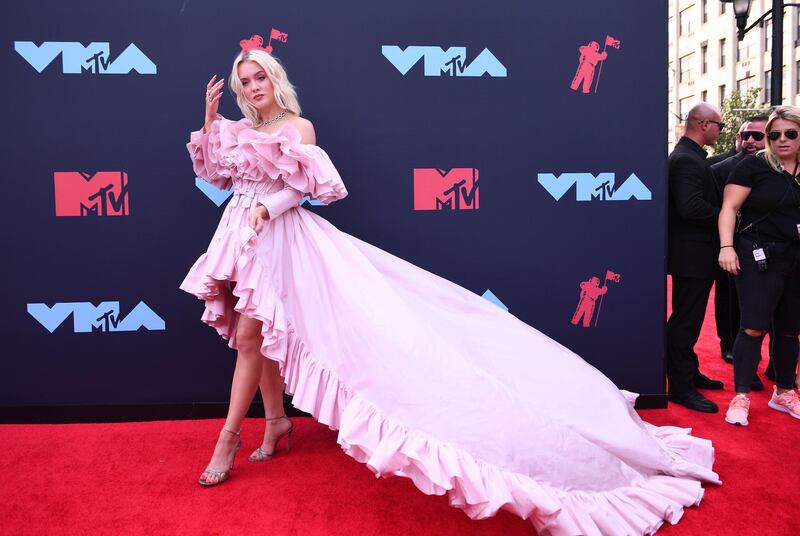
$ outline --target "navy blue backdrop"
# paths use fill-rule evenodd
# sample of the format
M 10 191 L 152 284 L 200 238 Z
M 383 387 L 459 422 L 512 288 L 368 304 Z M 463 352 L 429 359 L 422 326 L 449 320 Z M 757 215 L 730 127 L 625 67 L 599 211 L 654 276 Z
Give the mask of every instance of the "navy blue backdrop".
M 202 126 L 205 84 L 213 73 L 227 78 L 240 41 L 258 33 L 271 44 L 297 87 L 304 114 L 315 123 L 318 144 L 330 154 L 351 195 L 330 207 L 305 204 L 341 229 L 500 303 L 515 315 L 575 351 L 623 387 L 664 403 L 665 205 L 666 0 L 615 0 L 612 4 L 580 0 L 570 2 L 484 1 L 366 2 L 288 2 L 88 1 L 74 4 L 47 0 L 2 5 L 0 63 L 4 72 L 6 199 L 2 245 L 5 254 L 0 406 L 135 405 L 226 401 L 235 354 L 199 319 L 203 305 L 176 288 L 193 262 L 205 249 L 222 210 L 216 203 L 226 194 L 198 188 L 185 147 L 190 132 Z M 227 90 L 219 111 L 230 119 L 242 116 Z M 466 182 L 456 199 L 445 190 L 462 179 Z M 606 290 L 595 302 L 592 277 Z

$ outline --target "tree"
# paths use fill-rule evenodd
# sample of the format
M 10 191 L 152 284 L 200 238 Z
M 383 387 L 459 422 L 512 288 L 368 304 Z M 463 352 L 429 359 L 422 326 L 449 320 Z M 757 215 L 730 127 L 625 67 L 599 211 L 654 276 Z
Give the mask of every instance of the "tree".
M 722 121 L 726 124 L 726 128 L 721 132 L 718 143 L 714 146 L 713 150 L 714 154 L 721 154 L 727 152 L 735 146 L 735 138 L 739 128 L 744 121 L 749 117 L 768 113 L 769 108 L 758 104 L 758 97 L 761 91 L 761 88 L 753 88 L 742 94 L 737 91 L 733 91 L 728 97 L 724 99 L 721 107 L 722 117 Z

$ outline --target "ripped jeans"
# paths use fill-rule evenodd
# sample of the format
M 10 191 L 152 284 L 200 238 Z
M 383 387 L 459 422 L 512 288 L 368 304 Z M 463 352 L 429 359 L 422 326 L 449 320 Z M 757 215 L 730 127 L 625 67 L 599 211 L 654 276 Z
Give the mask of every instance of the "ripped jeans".
M 733 345 L 735 392 L 745 393 L 749 391 L 761 357 L 761 346 L 765 333 L 774 328 L 774 337 L 772 350 L 777 387 L 790 390 L 794 388 L 799 348 L 798 337 L 800 330 L 800 242 L 762 242 L 758 244 L 767 252 L 767 269 L 760 272 L 753 255 L 754 241 L 738 236 L 735 243 L 741 269 L 735 279 L 740 305 L 740 330 Z

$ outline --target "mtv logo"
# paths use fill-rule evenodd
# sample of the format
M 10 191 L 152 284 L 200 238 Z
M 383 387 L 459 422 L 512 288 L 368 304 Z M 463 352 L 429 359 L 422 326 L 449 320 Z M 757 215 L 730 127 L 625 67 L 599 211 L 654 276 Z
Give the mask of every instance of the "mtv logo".
M 120 318 L 120 307 L 118 301 L 102 302 L 96 306 L 89 302 L 57 303 L 50 307 L 43 303 L 37 303 L 27 304 L 27 311 L 32 316 L 51 333 L 63 323 L 69 315 L 73 314 L 73 333 L 136 331 L 143 327 L 147 330 L 165 330 L 165 322 L 154 311 L 141 301 L 124 318 Z
M 628 201 L 634 199 L 642 201 L 648 201 L 652 199 L 652 193 L 635 174 L 631 174 L 619 187 L 615 188 L 615 174 L 606 172 L 595 175 L 588 173 L 563 173 L 559 176 L 549 173 L 538 173 L 538 181 L 556 201 L 560 200 L 567 191 L 574 185 L 576 193 L 576 201 L 590 201 L 594 200 L 607 201 Z
M 110 55 L 110 44 L 106 42 L 93 42 L 86 46 L 78 42 L 44 42 L 39 47 L 33 41 L 14 41 L 14 48 L 26 61 L 40 73 L 60 54 L 62 58 L 62 73 L 67 74 L 81 74 L 85 72 L 96 74 L 129 74 L 134 70 L 139 74 L 156 74 L 157 67 L 135 44 L 131 44 L 115 59 L 111 62 Z
M 453 168 L 446 172 L 436 168 L 416 168 L 414 172 L 414 210 L 477 210 L 479 206 L 479 173 L 477 168 Z
M 129 216 L 128 185 L 128 174 L 121 171 L 105 171 L 92 174 L 81 172 L 54 172 L 55 208 L 55 216 Z
M 431 76 L 480 77 L 487 73 L 491 77 L 507 77 L 507 68 L 486 48 L 467 65 L 466 60 L 467 56 L 466 47 L 449 47 L 446 51 L 440 47 L 428 46 L 409 46 L 403 49 L 395 45 L 383 45 L 382 53 L 402 75 L 408 74 L 406 73 L 423 58 L 424 76 Z

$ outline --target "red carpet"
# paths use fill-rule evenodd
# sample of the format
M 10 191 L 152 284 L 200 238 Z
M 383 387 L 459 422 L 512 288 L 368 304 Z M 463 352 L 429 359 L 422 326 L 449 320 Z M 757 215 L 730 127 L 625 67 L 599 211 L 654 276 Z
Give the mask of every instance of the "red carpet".
M 244 444 L 231 480 L 219 488 L 203 489 L 195 483 L 210 455 L 221 420 L 84 425 L 0 425 L 0 535 L 188 534 L 353 535 L 467 535 L 500 536 L 531 535 L 531 525 L 505 512 L 490 520 L 472 522 L 460 511 L 449 507 L 446 498 L 424 496 L 407 479 L 377 479 L 364 467 L 342 453 L 335 441 L 335 433 L 309 419 L 295 419 L 294 451 L 261 464 L 248 464 L 246 457 L 260 442 L 261 422 L 247 421 L 242 432 Z M 722 414 L 704 415 L 673 405 L 667 410 L 641 411 L 643 418 L 655 424 L 692 427 L 697 435 L 712 439 L 717 451 L 716 469 L 725 483 L 721 487 L 710 486 L 700 507 L 688 509 L 679 525 L 664 527 L 658 535 L 800 535 L 800 516 L 794 508 L 794 483 L 800 473 L 800 422 L 766 407 L 768 393 L 754 393 L 749 428 L 737 428 L 723 422 Z M 698 349 L 704 373 L 727 382 L 724 392 L 705 392 L 724 409 L 732 394 L 732 367 L 720 360 L 712 313 L 708 317 Z

